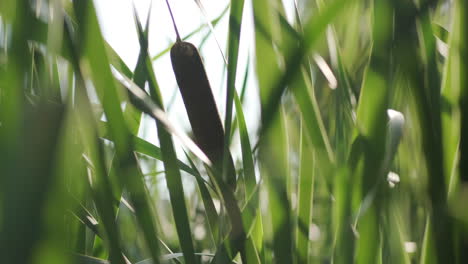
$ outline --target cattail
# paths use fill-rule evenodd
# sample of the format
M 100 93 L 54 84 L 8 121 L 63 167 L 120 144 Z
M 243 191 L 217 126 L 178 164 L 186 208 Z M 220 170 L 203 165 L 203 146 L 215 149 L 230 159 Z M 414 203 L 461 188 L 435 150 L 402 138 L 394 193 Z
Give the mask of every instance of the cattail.
M 196 142 L 200 148 L 214 164 L 214 168 L 218 173 L 222 171 L 223 165 L 224 143 L 224 132 L 223 128 L 205 69 L 201 58 L 197 49 L 193 44 L 181 40 L 168 1 L 166 0 L 169 9 L 176 33 L 177 39 L 170 52 L 172 64 L 175 75 L 186 109 Z M 224 181 L 235 190 L 236 179 L 235 170 L 232 158 L 228 150 L 227 164 Z

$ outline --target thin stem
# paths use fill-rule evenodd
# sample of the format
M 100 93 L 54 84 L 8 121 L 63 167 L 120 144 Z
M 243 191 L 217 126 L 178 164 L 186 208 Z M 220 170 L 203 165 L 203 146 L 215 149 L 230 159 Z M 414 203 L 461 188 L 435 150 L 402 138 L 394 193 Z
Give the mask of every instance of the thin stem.
M 168 0 L 166 0 L 167 5 L 169 10 L 173 25 L 175 30 L 176 36 L 176 42 L 181 42 L 181 39 L 179 34 L 178 29 L 176 25 L 172 11 Z

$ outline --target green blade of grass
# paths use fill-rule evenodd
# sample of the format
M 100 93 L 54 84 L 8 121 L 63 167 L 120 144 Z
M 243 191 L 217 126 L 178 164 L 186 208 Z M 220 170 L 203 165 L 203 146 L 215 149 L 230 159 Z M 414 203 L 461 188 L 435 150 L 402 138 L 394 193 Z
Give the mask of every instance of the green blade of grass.
M 259 252 L 257 249 L 261 243 L 256 243 L 261 235 L 258 229 L 262 227 L 255 224 L 261 221 L 260 217 L 259 202 L 258 184 L 248 198 L 245 205 L 241 210 L 242 222 L 248 236 L 245 242 L 245 256 L 240 256 L 246 260 L 252 259 L 255 264 L 259 259 Z M 231 236 L 224 240 L 219 248 L 222 249 L 217 251 L 213 260 L 213 263 L 224 263 L 231 260 L 239 250 L 239 242 L 236 242 Z M 257 238 L 257 240 L 253 239 Z
M 454 17 L 455 18 L 449 44 L 450 45 L 448 58 L 445 65 L 444 74 L 442 82 L 441 99 L 443 100 L 441 117 L 443 138 L 444 142 L 445 172 L 448 178 L 447 184 L 448 183 L 449 192 L 451 194 L 457 182 L 458 167 L 456 161 L 458 153 L 458 146 L 460 138 L 460 132 L 461 128 L 460 123 L 458 101 L 459 103 L 461 88 L 460 77 L 458 77 L 458 73 L 457 65 L 461 65 L 460 49 L 461 43 L 461 34 L 460 30 L 462 26 L 459 15 Z
M 118 169 L 116 170 L 121 186 L 125 186 L 129 190 L 132 203 L 135 207 L 137 219 L 143 229 L 147 246 L 155 262 L 159 262 L 159 248 L 157 243 L 156 228 L 152 209 L 148 201 L 146 190 L 142 180 L 143 178 L 139 170 L 136 158 L 132 152 L 131 143 L 131 136 L 125 122 L 121 108 L 116 86 L 110 70 L 109 64 L 105 50 L 105 46 L 100 32 L 94 7 L 91 1 L 81 1 L 79 2 L 74 2 L 74 9 L 77 15 L 77 19 L 82 27 L 77 31 L 81 41 L 80 44 L 81 59 L 88 61 L 90 75 L 96 89 L 99 98 L 103 106 L 109 125 L 111 134 L 114 139 Z
M 241 107 L 244 101 L 247 88 L 247 83 L 249 75 L 250 65 L 250 55 L 247 60 L 247 65 L 244 72 L 243 82 L 240 94 L 240 98 L 239 99 L 241 103 Z M 237 116 L 235 116 L 234 119 L 232 126 L 231 133 L 231 141 L 229 142 L 232 142 L 232 138 L 238 126 Z M 237 105 L 236 107 L 236 113 L 237 111 Z
M 110 184 L 105 167 L 102 146 L 97 137 L 97 125 L 92 113 L 89 99 L 84 89 L 85 86 L 82 73 L 79 66 L 78 57 L 75 46 L 76 45 L 72 40 L 72 31 L 69 24 L 66 24 L 65 31 L 65 42 L 70 53 L 71 63 L 75 70 L 77 82 L 75 96 L 78 105 L 82 106 L 82 111 L 75 113 L 77 122 L 82 124 L 78 126 L 80 129 L 80 135 L 84 144 L 87 148 L 87 152 L 88 164 L 91 169 L 91 179 L 95 179 L 91 189 L 93 194 L 93 199 L 103 224 L 102 229 L 105 235 L 103 237 L 109 248 L 110 258 L 113 262 L 120 263 L 125 263 L 121 251 L 121 247 L 119 241 L 120 236 L 114 220 L 116 215 L 113 204 L 113 196 Z
M 74 263 L 79 264 L 110 264 L 110 262 L 102 259 L 97 258 L 90 256 L 79 254 L 72 254 L 74 261 Z
M 238 59 L 239 51 L 239 47 L 241 32 L 242 18 L 244 6 L 244 0 L 238 1 L 231 1 L 229 21 L 228 45 L 228 49 L 227 53 L 228 57 L 227 74 L 227 81 L 226 90 L 227 88 L 226 99 L 225 114 L 224 127 L 226 132 L 225 137 L 224 157 L 227 157 L 230 144 L 230 133 L 232 125 L 233 104 L 235 89 Z M 227 161 L 224 161 L 223 168 L 227 168 Z
M 241 211 L 238 205 L 233 192 L 229 188 L 223 181 L 216 182 L 215 176 L 211 176 L 211 179 L 216 183 L 218 191 L 221 193 L 222 200 L 225 207 L 231 223 L 231 230 L 227 239 L 218 248 L 216 253 L 214 257 L 210 263 L 216 264 L 217 263 L 230 263 L 239 252 L 244 263 L 246 261 L 246 256 L 245 245 L 246 235 Z
M 203 5 L 200 0 L 194 0 L 202 14 L 206 21 L 207 25 L 209 28 L 216 43 L 218 49 L 225 63 L 227 63 L 227 61 L 224 55 L 223 51 L 215 34 L 213 25 L 208 19 L 208 15 Z M 243 6 L 243 0 L 239 1 Z M 232 7 L 231 5 L 231 9 L 232 11 Z
M 446 61 L 442 85 L 441 97 L 442 101 L 441 106 L 441 118 L 444 165 L 448 199 L 454 208 L 462 203 L 458 199 L 453 198 L 459 188 L 468 182 L 468 141 L 467 134 L 468 128 L 467 124 L 468 116 L 468 81 L 465 73 L 468 68 L 466 61 L 468 57 L 468 50 L 465 46 L 468 39 L 466 35 L 468 28 L 468 5 L 463 1 L 456 1 L 453 7 L 454 16 L 450 35 L 449 36 L 449 53 Z M 465 250 L 468 242 L 466 230 L 458 226 L 462 224 L 457 223 L 457 227 L 454 228 L 455 232 L 462 234 L 455 237 L 455 247 L 457 247 L 458 257 L 459 264 L 468 261 L 468 255 Z M 432 241 L 427 242 L 428 247 L 424 251 L 424 260 L 429 262 L 431 255 L 430 246 L 434 246 Z
M 297 79 L 293 80 L 291 86 L 294 97 L 298 105 L 303 117 L 304 126 L 305 126 L 308 137 L 308 139 L 316 149 L 318 157 L 317 157 L 319 166 L 326 171 L 335 163 L 335 158 L 329 142 L 328 136 L 325 129 L 320 112 L 317 101 L 314 94 L 311 82 L 304 69 L 301 69 L 301 72 Z
M 246 125 L 241 103 L 239 98 L 236 92 L 234 94 L 234 99 L 239 130 L 241 144 L 242 156 L 243 168 L 243 172 L 245 183 L 245 188 L 246 202 L 250 198 L 254 191 L 256 186 L 255 170 L 252 150 Z
M 374 1 L 372 30 L 374 43 L 370 62 L 364 77 L 357 109 L 356 130 L 360 136 L 356 139 L 362 139 L 362 159 L 359 166 L 350 163 L 350 168 L 356 168 L 353 175 L 360 183 L 353 195 L 363 201 L 373 196 L 367 208 L 363 210 L 364 202 L 360 205 L 358 229 L 359 237 L 356 244 L 356 263 L 375 263 L 380 260 L 379 253 L 379 241 L 381 241 L 379 226 L 379 215 L 381 195 L 377 183 L 387 175 L 382 170 L 385 148 L 387 111 L 389 96 L 389 65 L 390 61 L 388 51 L 390 47 L 392 10 L 390 4 Z
M 315 178 L 313 153 L 304 135 L 304 128 L 301 129 L 300 148 L 300 163 L 298 189 L 298 198 L 297 226 L 296 242 L 297 252 L 296 263 L 309 263 L 309 226 L 311 221 L 312 215 L 314 179 Z
M 212 238 L 214 243 L 218 243 L 219 231 L 219 225 L 218 214 L 215 207 L 212 197 L 208 189 L 204 180 L 201 176 L 195 165 L 188 155 L 186 155 L 190 163 L 191 168 L 195 173 L 196 180 L 205 209 L 205 211 L 208 221 L 211 233 Z
M 275 262 L 282 263 L 293 263 L 293 246 L 292 213 L 289 194 L 287 187 L 287 182 L 289 177 L 287 169 L 289 165 L 288 154 L 289 145 L 288 144 L 285 117 L 282 111 L 280 116 L 278 116 L 272 129 L 265 135 L 267 139 L 264 143 L 269 145 L 260 145 L 260 152 L 259 156 L 263 166 L 262 170 L 265 177 L 268 193 L 268 206 L 271 220 L 272 237 L 271 237 Z
M 466 34 L 468 31 L 468 5 L 463 1 L 457 1 L 454 10 L 456 10 L 456 21 L 453 30 L 453 36 L 451 45 L 451 49 L 455 52 L 454 56 L 459 56 L 458 61 L 458 69 L 451 69 L 454 71 L 458 70 L 459 74 L 458 85 L 460 90 L 460 97 L 459 102 L 461 118 L 460 123 L 461 124 L 460 139 L 460 173 L 462 183 L 468 183 L 468 140 L 467 136 L 468 130 L 468 85 L 468 80 L 465 74 L 463 74 L 468 68 L 466 61 L 468 57 L 468 50 L 465 45 L 468 38 Z M 452 83 L 456 85 L 458 84 Z
M 171 135 L 162 124 L 156 119 L 156 125 L 158 133 L 158 137 L 161 145 L 161 152 L 166 173 L 166 180 L 171 202 L 172 209 L 181 248 L 184 254 L 184 258 L 187 263 L 198 263 L 198 260 L 195 256 L 195 251 L 192 238 L 187 210 L 181 176 L 176 161 L 178 160 L 176 155 Z M 140 40 L 141 50 L 143 50 L 142 63 L 145 63 L 146 78 L 149 84 L 150 95 L 154 102 L 162 109 L 164 109 L 163 103 L 158 85 L 155 77 L 150 58 L 149 58 L 147 53 L 148 41 L 139 22 L 137 21 L 137 30 Z M 134 17 L 137 20 L 136 12 L 134 9 Z
M 158 160 L 162 161 L 162 154 L 160 148 L 145 140 L 138 137 L 134 136 L 132 140 L 134 143 L 133 148 L 134 146 L 134 151 L 148 156 Z M 106 122 L 100 122 L 100 137 L 108 140 L 113 141 L 112 137 L 107 131 L 107 126 Z M 180 169 L 190 174 L 191 175 L 196 176 L 197 174 L 191 167 L 179 159 L 177 162 Z
M 33 252 L 34 248 L 40 245 L 40 240 L 45 238 L 41 232 L 45 227 L 46 202 L 51 192 L 55 176 L 53 172 L 57 140 L 61 127 L 64 110 L 63 105 L 42 103 L 34 106 L 25 104 L 24 115 L 21 119 L 24 123 L 18 135 L 22 140 L 17 149 L 10 152 L 8 148 L 2 149 L 1 156 L 17 154 L 9 159 L 13 164 L 2 164 L 2 192 L 1 231 L 2 240 L 0 244 L 4 261 L 28 263 L 32 261 Z M 36 131 L 36 134 L 27 136 L 29 131 Z M 2 146 L 9 146 L 2 142 Z
M 261 129 L 260 136 L 264 138 L 259 145 L 259 156 L 261 163 L 261 172 L 264 176 L 267 188 L 268 198 L 269 215 L 271 232 L 264 232 L 265 236 L 265 240 L 271 243 L 275 262 L 280 263 L 293 263 L 292 254 L 292 239 L 290 207 L 286 184 L 288 174 L 286 170 L 288 165 L 287 158 L 287 146 L 286 148 L 284 121 L 282 115 L 274 115 L 268 112 L 268 107 L 274 99 L 272 96 L 275 83 L 273 76 L 281 75 L 275 50 L 272 42 L 278 38 L 278 32 L 274 31 L 279 22 L 277 14 L 267 1 L 254 1 L 253 3 L 256 47 L 255 48 L 257 60 L 256 64 L 262 111 L 262 124 L 266 117 L 271 121 L 275 119 L 274 126 L 271 130 Z M 265 249 L 262 253 L 269 257 L 269 253 Z
M 437 261 L 441 263 L 456 261 L 453 249 L 455 245 L 454 233 L 455 227 L 451 218 L 447 213 L 447 181 L 448 175 L 445 175 L 442 135 L 441 106 L 440 93 L 440 77 L 436 61 L 436 40 L 433 33 L 430 18 L 431 8 L 437 3 L 433 1 L 425 1 L 422 5 L 417 7 L 412 3 L 397 1 L 394 6 L 399 17 L 395 26 L 398 33 L 395 38 L 402 47 L 397 53 L 400 64 L 410 85 L 413 102 L 412 106 L 417 115 L 417 121 L 422 130 L 421 139 L 423 152 L 428 175 L 428 195 L 431 205 L 430 211 L 434 238 L 434 242 L 437 248 Z M 424 47 L 420 50 L 421 56 L 416 60 L 409 60 L 407 56 L 419 51 L 420 47 Z M 417 29 L 419 34 L 409 34 L 409 29 Z

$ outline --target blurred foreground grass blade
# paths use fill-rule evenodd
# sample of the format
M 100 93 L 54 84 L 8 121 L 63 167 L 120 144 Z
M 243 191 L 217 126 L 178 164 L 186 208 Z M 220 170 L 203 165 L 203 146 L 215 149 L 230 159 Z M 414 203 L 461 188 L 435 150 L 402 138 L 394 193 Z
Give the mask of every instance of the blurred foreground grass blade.
M 44 245 L 43 241 L 54 243 L 48 232 L 42 232 L 48 229 L 48 214 L 49 201 L 60 187 L 56 184 L 55 163 L 58 159 L 59 139 L 62 132 L 66 108 L 61 101 L 48 95 L 33 101 L 28 99 L 30 86 L 28 82 L 33 74 L 33 65 L 28 65 L 32 58 L 32 50 L 28 44 L 28 36 L 34 29 L 33 16 L 28 1 L 3 1 L 0 5 L 0 18 L 4 31 L 0 29 L 0 38 L 8 36 L 10 40 L 2 43 L 0 70 L 0 183 L 1 187 L 0 202 L 0 252 L 3 262 L 33 263 L 42 257 L 37 255 L 37 249 Z M 49 78 L 47 87 L 41 87 L 56 91 L 58 85 Z M 62 225 L 57 225 L 58 232 L 62 232 Z M 49 253 L 60 248 L 52 248 Z M 64 260 L 58 255 L 59 262 Z M 38 88 L 36 83 L 34 88 Z
M 458 47 L 460 54 L 460 80 L 461 96 L 460 100 L 461 112 L 461 125 L 460 154 L 460 170 L 461 180 L 463 184 L 462 188 L 466 188 L 468 185 L 468 78 L 466 74 L 468 70 L 468 48 L 466 44 L 468 41 L 468 4 L 464 1 L 458 0 L 458 12 L 461 12 L 457 15 L 461 17 L 459 32 L 454 33 L 459 35 L 461 39 Z M 468 229 L 466 225 L 468 221 L 468 216 L 465 214 L 462 220 L 465 224 L 463 227 L 461 223 L 457 223 L 458 225 L 457 231 L 460 232 L 459 236 L 460 238 L 457 247 L 457 251 L 459 255 L 459 263 L 468 262 Z M 458 205 L 462 204 L 461 200 L 457 201 Z M 460 208 L 464 208 L 463 204 Z
M 436 62 L 436 40 L 432 31 L 431 20 L 431 7 L 435 5 L 435 1 L 423 1 L 423 5 L 418 7 L 413 3 L 398 0 L 395 4 L 397 17 L 395 28 L 397 44 L 401 47 L 396 55 L 400 66 L 410 85 L 414 109 L 417 114 L 417 123 L 422 129 L 421 138 L 422 146 L 428 178 L 428 196 L 430 203 L 429 209 L 433 239 L 437 249 L 437 263 L 455 263 L 454 244 L 454 232 L 455 226 L 448 211 L 447 196 L 448 191 L 447 176 L 445 175 L 443 146 L 442 141 L 442 132 L 440 86 L 440 76 Z M 407 59 L 417 52 L 421 52 L 421 56 L 417 60 Z M 412 28 L 417 29 L 419 34 L 410 33 Z
M 0 246 L 3 260 L 7 262 L 31 263 L 35 248 L 37 248 L 44 235 L 41 231 L 44 227 L 46 203 L 55 179 L 53 171 L 60 129 L 65 108 L 61 105 L 55 104 L 40 103 L 38 106 L 26 105 L 24 109 L 23 126 L 18 135 L 22 138 L 17 150 L 18 154 L 9 159 L 14 163 L 2 167 L 10 170 L 2 170 L 2 217 L 0 233 L 2 238 Z M 2 148 L 2 157 L 10 155 L 16 151 L 10 151 L 6 148 Z M 30 131 L 37 131 L 34 136 L 29 134 Z
M 453 7 L 454 13 L 454 20 L 452 26 L 449 42 L 449 53 L 445 65 L 443 76 L 441 92 L 441 118 L 443 139 L 444 157 L 444 164 L 446 181 L 448 188 L 448 195 L 450 199 L 456 186 L 459 182 L 458 175 L 461 175 L 459 171 L 459 164 L 463 167 L 457 157 L 459 154 L 459 145 L 461 134 L 461 130 L 460 105 L 459 105 L 464 76 L 463 71 L 463 61 L 460 53 L 463 45 L 463 31 L 464 26 L 462 21 L 463 13 L 463 4 L 457 1 Z
M 287 169 L 288 167 L 288 152 L 289 146 L 287 140 L 286 124 L 285 119 L 284 112 L 281 112 L 281 115 L 278 115 L 271 130 L 269 130 L 265 136 L 265 140 L 260 147 L 260 157 L 262 169 L 262 174 L 266 181 L 268 193 L 268 204 L 269 216 L 271 223 L 270 227 L 272 232 L 271 242 L 273 246 L 273 250 L 274 258 L 276 263 L 293 263 L 293 245 L 292 212 L 290 202 L 288 195 L 287 183 L 289 174 Z
M 445 168 L 445 175 L 448 185 L 448 199 L 454 209 L 452 210 L 454 215 L 460 218 L 461 222 L 468 222 L 466 214 L 457 211 L 464 211 L 464 207 L 462 200 L 456 195 L 467 186 L 468 182 L 468 114 L 468 78 L 466 74 L 468 67 L 467 61 L 468 57 L 468 49 L 466 46 L 468 39 L 467 35 L 468 29 L 468 6 L 465 1 L 455 1 L 453 8 L 454 16 L 449 43 L 449 53 L 444 74 L 442 90 L 442 103 L 441 107 L 442 115 L 442 126 Z M 468 233 L 465 227 L 458 221 L 456 230 L 462 234 L 454 236 L 459 239 L 455 243 L 457 259 L 458 263 L 463 263 L 468 261 Z
M 282 115 L 274 115 L 265 111 L 266 107 L 271 103 L 274 83 L 272 76 L 278 76 L 281 72 L 278 63 L 278 58 L 275 50 L 273 41 L 277 40 L 279 32 L 275 30 L 279 22 L 278 18 L 278 14 L 270 4 L 265 0 L 253 1 L 253 10 L 255 33 L 256 70 L 260 92 L 262 123 L 265 119 L 265 115 L 270 114 L 270 119 L 274 121 L 274 129 L 261 131 L 260 136 L 264 138 L 259 145 L 259 153 L 261 174 L 265 181 L 267 187 L 269 219 L 268 224 L 268 230 L 265 226 L 264 239 L 273 245 L 272 252 L 276 263 L 293 263 L 292 254 L 292 238 L 289 200 L 287 194 L 287 170 L 287 148 L 285 145 L 285 129 Z M 266 263 L 271 261 L 273 256 L 268 252 L 264 251 Z
M 258 264 L 262 263 L 261 261 L 253 239 L 251 236 L 249 236 L 246 241 L 246 255 L 247 263 Z
M 263 108 L 268 102 L 271 93 L 270 91 L 273 84 L 271 76 L 275 76 L 279 74 L 280 70 L 278 66 L 277 56 L 273 47 L 272 31 L 277 22 L 272 20 L 272 16 L 273 12 L 267 0 L 259 0 L 257 1 L 253 1 L 253 10 L 255 33 L 255 49 L 256 59 L 255 64 L 260 92 L 261 107 Z
M 296 249 L 297 247 L 296 263 L 302 263 L 306 264 L 309 263 L 309 234 L 310 232 L 309 227 L 311 222 L 313 209 L 313 194 L 315 174 L 315 162 L 312 148 L 306 138 L 303 125 L 301 125 L 300 142 L 300 164 L 299 171 L 298 194 L 298 205 L 296 239 Z
M 116 172 L 120 182 L 120 186 L 128 188 L 132 204 L 135 207 L 137 219 L 144 232 L 145 239 L 151 255 L 155 263 L 159 263 L 159 253 L 158 240 L 156 236 L 156 228 L 152 208 L 149 203 L 141 172 L 139 170 L 137 161 L 135 155 L 132 150 L 131 134 L 126 125 L 120 105 L 120 100 L 117 92 L 117 88 L 110 70 L 109 62 L 106 55 L 104 42 L 101 35 L 94 7 L 91 1 L 82 1 L 78 2 L 74 2 L 74 9 L 81 28 L 79 26 L 80 52 L 82 56 L 82 60 L 87 62 L 86 66 L 97 92 L 97 94 L 103 106 L 106 117 L 109 123 L 110 133 L 114 139 L 114 146 L 116 151 L 117 167 Z
M 321 169 L 323 174 L 329 174 L 330 170 L 335 165 L 335 159 L 333 151 L 330 145 L 327 133 L 324 126 L 317 101 L 315 97 L 310 78 L 308 77 L 305 69 L 301 67 L 300 72 L 291 84 L 291 88 L 302 115 L 302 118 L 306 133 L 313 147 L 316 148 L 317 155 L 317 166 Z
M 323 171 L 321 172 L 328 175 L 335 162 L 334 152 L 331 147 L 316 98 L 314 89 L 310 75 L 310 63 L 308 59 L 305 59 L 298 70 L 300 72 L 291 78 L 290 88 L 298 105 L 303 117 L 302 121 L 306 128 L 307 133 L 314 148 L 317 148 L 317 153 L 316 157 L 318 160 L 317 164 Z M 297 42 L 301 40 L 300 35 L 286 20 L 282 15 L 280 15 L 281 25 L 282 52 L 285 57 L 291 56 L 294 51 L 293 47 L 297 46 Z
M 228 49 L 227 54 L 228 58 L 227 71 L 227 83 L 226 87 L 227 91 L 226 96 L 226 102 L 224 126 L 225 131 L 225 145 L 224 156 L 227 157 L 227 151 L 230 144 L 230 133 L 232 124 L 233 104 L 235 89 L 236 77 L 237 71 L 239 50 L 239 46 L 243 13 L 244 5 L 244 0 L 240 0 L 238 1 L 231 1 L 229 20 L 228 43 Z
M 387 195 L 390 195 L 389 199 L 384 200 L 386 210 L 383 213 L 382 225 L 383 233 L 386 237 L 382 249 L 383 253 L 387 255 L 388 257 L 382 259 L 383 264 L 386 258 L 390 259 L 396 263 L 407 264 L 411 264 L 410 255 L 407 251 L 405 247 L 405 240 L 407 236 L 402 224 L 401 209 L 401 202 L 399 199 L 395 199 L 396 193 L 389 193 L 387 190 Z
M 357 131 L 360 136 L 355 139 L 362 139 L 362 158 L 359 165 L 352 164 L 348 165 L 354 169 L 352 177 L 356 177 L 355 182 L 361 184 L 355 189 L 354 198 L 363 201 L 371 199 L 370 204 L 366 209 L 362 201 L 359 213 L 358 231 L 359 235 L 356 247 L 356 263 L 362 264 L 369 263 L 376 263 L 381 261 L 379 255 L 381 238 L 379 225 L 379 220 L 382 203 L 380 202 L 382 194 L 379 183 L 386 175 L 383 166 L 386 142 L 386 128 L 387 112 L 391 79 L 390 74 L 391 70 L 389 52 L 391 46 L 392 20 L 393 8 L 388 3 L 376 0 L 373 4 L 373 14 L 372 29 L 373 47 L 369 65 L 365 74 L 361 90 L 357 111 L 357 118 L 356 123 Z
M 468 184 L 468 78 L 466 75 L 468 68 L 468 49 L 466 46 L 468 39 L 467 32 L 468 34 L 468 4 L 464 1 L 456 1 L 455 8 L 456 23 L 452 34 L 454 35 L 451 49 L 456 50 L 454 56 L 459 55 L 459 69 L 451 69 L 454 71 L 459 71 L 459 87 L 461 97 L 459 103 L 460 107 L 461 119 L 460 157 L 460 172 L 461 180 L 465 185 Z
M 198 258 L 195 257 L 195 251 L 193 243 L 185 199 L 181 176 L 177 163 L 177 158 L 171 135 L 159 120 L 155 120 L 157 129 L 166 176 L 167 185 L 169 192 L 173 214 L 181 248 L 184 255 L 184 258 L 187 263 L 198 263 Z M 140 55 L 139 61 L 145 71 L 145 78 L 149 84 L 150 95 L 154 102 L 162 109 L 164 108 L 160 90 L 155 78 L 151 60 L 148 56 L 148 39 L 139 22 L 134 9 L 134 16 L 137 23 L 137 31 L 139 38 L 142 52 Z
M 285 60 L 285 71 L 280 74 L 269 72 L 269 76 L 276 76 L 273 81 L 268 82 L 268 88 L 261 88 L 264 86 L 259 78 L 262 102 L 262 131 L 267 130 L 278 109 L 282 95 L 286 88 L 298 73 L 304 58 L 314 46 L 321 35 L 329 24 L 344 8 L 351 1 L 335 0 L 325 6 L 318 16 L 313 16 L 305 25 L 303 38 L 298 47 L 291 52 Z M 256 29 L 264 31 L 268 37 L 268 32 L 264 29 L 269 25 L 264 23 L 260 22 L 256 24 Z M 259 19 L 256 9 L 254 4 L 254 15 L 256 20 Z M 261 37 L 256 37 L 258 47 L 260 43 L 262 47 L 264 44 L 258 41 L 262 39 Z M 262 61 L 263 68 L 265 68 L 265 62 Z M 259 73 L 263 71 L 268 71 L 268 69 L 262 69 Z M 260 54 L 257 54 L 258 59 Z M 257 35 L 263 33 L 256 33 Z M 257 46 L 257 52 L 259 52 Z

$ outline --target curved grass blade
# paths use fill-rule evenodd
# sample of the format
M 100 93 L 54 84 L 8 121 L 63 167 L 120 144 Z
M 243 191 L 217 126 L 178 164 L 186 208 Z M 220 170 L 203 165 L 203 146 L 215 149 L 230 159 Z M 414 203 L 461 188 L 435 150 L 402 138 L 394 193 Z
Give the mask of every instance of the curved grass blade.
M 195 173 L 196 180 L 197 182 L 204 206 L 210 229 L 212 238 L 215 245 L 218 241 L 219 233 L 219 222 L 218 217 L 219 217 L 214 204 L 213 199 L 206 185 L 209 185 L 205 181 L 201 176 L 195 165 L 188 155 L 186 153 L 186 156 L 190 164 L 191 168 Z
M 255 167 L 253 159 L 253 155 L 251 147 L 248 133 L 243 112 L 241 102 L 236 92 L 234 94 L 234 99 L 235 103 L 237 120 L 238 122 L 241 145 L 242 157 L 243 168 L 243 172 L 245 184 L 245 190 L 246 202 L 252 196 L 256 186 Z
M 133 137 L 134 147 L 134 151 L 148 156 L 158 160 L 162 161 L 162 154 L 160 148 L 145 140 L 135 136 Z M 179 159 L 177 162 L 180 169 L 190 174 L 191 175 L 196 176 L 196 172 L 189 166 Z M 101 137 L 108 140 L 113 141 L 112 137 L 107 131 L 107 126 L 106 122 L 100 122 L 101 130 L 105 130 L 100 132 Z
M 161 145 L 161 149 L 164 167 L 166 172 L 166 181 L 169 192 L 171 204 L 180 245 L 182 250 L 184 253 L 184 258 L 187 263 L 198 263 L 198 260 L 195 256 L 195 252 L 190 228 L 189 219 L 185 202 L 185 197 L 180 172 L 177 165 L 177 159 L 171 135 L 160 121 L 156 119 L 156 125 L 158 133 L 158 137 Z M 142 59 L 142 63 L 146 62 L 145 64 L 146 78 L 149 84 L 150 95 L 154 102 L 163 110 L 163 104 L 159 89 L 150 60 L 147 53 L 148 44 L 148 40 L 140 24 L 137 19 L 136 11 L 134 9 L 134 15 L 137 22 L 137 30 L 141 45 L 141 49 L 144 53 Z
M 257 62 L 256 64 L 261 103 L 262 125 L 260 133 L 259 150 L 260 167 L 262 175 L 264 175 L 267 189 L 268 201 L 268 218 L 271 219 L 269 227 L 271 230 L 266 238 L 266 244 L 271 244 L 270 248 L 265 248 L 263 254 L 271 260 L 272 256 L 276 263 L 293 263 L 292 245 L 291 214 L 289 201 L 286 184 L 288 172 L 286 168 L 288 167 L 287 156 L 287 146 L 285 138 L 285 131 L 283 115 L 270 113 L 269 121 L 271 129 L 267 130 L 263 128 L 263 123 L 267 115 L 266 108 L 274 98 L 272 98 L 272 88 L 275 84 L 275 78 L 270 77 L 282 75 L 273 41 L 280 38 L 275 30 L 279 24 L 278 12 L 272 8 L 266 0 L 253 2 Z M 271 249 L 273 256 L 269 255 Z
M 166 129 L 176 136 L 190 151 L 207 165 L 211 166 L 211 162 L 207 156 L 203 152 L 182 130 L 175 127 L 169 120 L 167 116 L 163 110 L 155 104 L 149 95 L 147 94 L 139 87 L 126 77 L 115 71 L 114 70 L 114 75 L 117 80 L 125 87 L 129 90 L 134 98 L 138 100 L 138 103 L 134 102 L 140 110 L 146 113 L 156 120 L 160 122 L 164 125 Z
M 237 68 L 239 51 L 239 45 L 240 39 L 242 18 L 244 5 L 244 0 L 240 0 L 238 1 L 231 1 L 230 14 L 229 18 L 228 49 L 227 76 L 227 87 L 225 112 L 224 129 L 225 127 L 223 157 L 225 157 L 223 161 L 223 173 L 227 173 L 228 165 L 228 155 L 230 143 L 230 132 L 232 128 L 233 101 L 234 99 Z M 200 0 L 196 0 L 201 5 Z
M 196 3 L 203 15 L 214 38 L 218 48 L 225 63 L 227 64 L 227 61 L 224 55 L 224 53 L 220 45 L 215 33 L 214 28 L 212 24 L 208 19 L 208 15 L 202 3 L 201 4 L 201 0 L 195 0 Z M 237 2 L 242 2 L 243 5 L 243 0 L 241 0 Z M 231 9 L 232 11 L 232 7 L 231 5 Z M 232 1 L 231 4 L 232 6 Z

